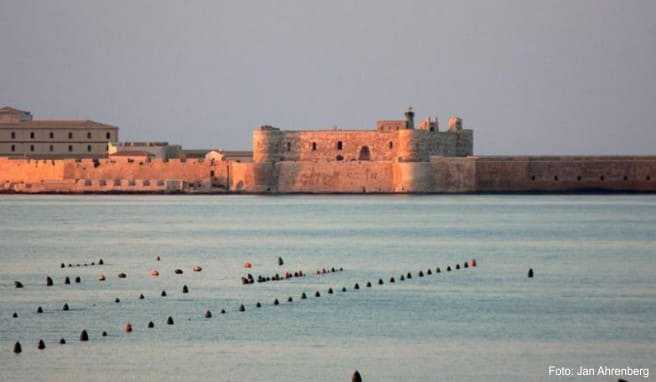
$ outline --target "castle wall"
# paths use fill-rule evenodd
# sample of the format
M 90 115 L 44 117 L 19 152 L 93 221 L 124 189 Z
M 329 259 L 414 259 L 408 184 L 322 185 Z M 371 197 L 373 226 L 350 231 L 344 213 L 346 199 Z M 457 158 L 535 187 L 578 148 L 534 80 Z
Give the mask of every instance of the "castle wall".
M 283 193 L 376 193 L 381 192 L 386 193 L 393 192 L 393 163 L 389 161 L 370 162 L 293 162 L 280 162 L 276 164 L 278 177 L 277 191 Z
M 366 158 L 366 152 L 368 151 L 368 160 L 375 161 L 389 161 L 396 157 L 397 136 L 396 132 L 357 131 L 335 130 L 333 131 L 283 131 L 281 142 L 279 147 L 281 160 L 290 161 L 352 161 Z M 365 157 L 361 156 L 364 147 L 366 147 L 364 154 Z M 341 150 L 337 147 L 341 141 Z

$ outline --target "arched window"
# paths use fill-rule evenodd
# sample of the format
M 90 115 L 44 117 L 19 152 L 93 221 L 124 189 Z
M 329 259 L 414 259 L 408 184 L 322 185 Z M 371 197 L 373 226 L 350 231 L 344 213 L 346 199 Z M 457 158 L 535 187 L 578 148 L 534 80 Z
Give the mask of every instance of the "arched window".
M 108 139 L 108 141 L 111 137 L 111 136 L 110 132 L 107 132 L 106 135 L 106 139 Z
M 341 150 L 343 149 L 343 145 L 342 141 L 338 141 L 336 146 L 337 148 L 337 150 Z
M 87 132 L 87 138 L 90 139 L 92 138 L 92 136 L 91 132 Z
M 14 152 L 15 152 L 16 146 L 15 145 L 11 145 L 11 151 Z
M 87 145 L 87 151 L 90 152 L 92 151 L 92 146 L 91 145 Z
M 287 150 L 288 152 L 291 151 L 291 142 L 287 142 Z
M 391 140 L 388 144 L 389 149 L 393 149 L 393 143 Z
M 73 134 L 74 133 L 70 132 L 69 131 L 68 136 L 69 139 L 73 139 Z
M 33 139 L 35 138 L 35 133 L 34 132 L 30 132 L 30 138 Z
M 35 146 L 34 145 L 30 145 L 30 150 L 32 153 L 35 149 Z
M 49 138 L 52 139 L 54 138 L 54 133 L 52 132 L 49 133 Z
M 68 151 L 71 152 L 73 151 L 73 146 L 71 145 L 68 146 Z
M 11 134 L 11 138 L 14 139 L 16 138 L 16 133 L 12 131 Z
M 316 151 L 317 147 L 317 146 L 316 142 L 312 142 L 312 151 Z
M 54 151 L 54 146 L 52 145 L 49 146 L 49 151 L 52 152 Z
M 364 146 L 362 147 L 361 147 L 359 155 L 358 160 L 362 161 L 366 161 L 370 160 L 370 152 L 368 146 Z

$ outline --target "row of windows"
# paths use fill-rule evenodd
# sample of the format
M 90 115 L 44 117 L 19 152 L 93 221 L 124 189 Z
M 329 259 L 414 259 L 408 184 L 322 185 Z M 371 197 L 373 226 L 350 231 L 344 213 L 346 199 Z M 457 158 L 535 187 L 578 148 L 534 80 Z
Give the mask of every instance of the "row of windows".
M 343 146 L 344 146 L 342 141 L 337 141 L 336 145 L 336 149 L 339 150 L 343 150 Z M 311 148 L 312 152 L 317 150 L 317 143 L 312 141 Z M 291 151 L 292 144 L 291 142 L 287 142 L 287 152 Z M 393 149 L 394 145 L 392 141 L 391 140 L 388 144 L 388 149 Z
M 600 181 L 605 181 L 606 179 L 604 175 L 601 175 L 599 178 Z M 583 180 L 582 176 L 577 176 L 576 180 L 578 181 L 582 181 Z M 555 181 L 559 181 L 559 177 L 558 176 L 554 176 L 553 180 Z M 623 179 L 624 181 L 628 181 L 629 179 L 629 177 L 628 176 L 624 176 Z M 650 175 L 646 176 L 645 180 L 650 181 L 651 179 Z M 531 180 L 534 181 L 536 181 L 536 176 L 531 176 Z
M 30 153 L 35 151 L 35 145 L 31 145 L 30 144 L 29 149 Z M 92 146 L 87 144 L 86 148 L 87 152 L 92 152 Z M 11 152 L 16 152 L 16 145 L 11 145 Z M 68 145 L 68 152 L 73 152 L 73 145 Z M 49 145 L 49 150 L 50 152 L 54 152 L 54 145 Z
M 68 132 L 68 139 L 74 139 L 74 133 L 72 132 Z M 86 133 L 86 138 L 88 139 L 92 139 L 92 135 L 91 131 Z M 111 134 L 112 133 L 109 132 L 105 133 L 105 138 L 109 140 L 110 138 L 111 140 Z M 35 139 L 36 135 L 35 132 L 30 132 L 30 139 Z M 54 132 L 49 132 L 49 138 L 53 140 L 55 136 Z M 16 139 L 16 132 L 12 131 L 11 134 L 11 139 Z

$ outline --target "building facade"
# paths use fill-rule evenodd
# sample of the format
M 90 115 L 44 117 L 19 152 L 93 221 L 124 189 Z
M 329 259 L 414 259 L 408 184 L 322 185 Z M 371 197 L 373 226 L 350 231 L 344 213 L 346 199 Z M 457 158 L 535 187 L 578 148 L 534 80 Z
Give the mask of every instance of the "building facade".
M 87 120 L 34 120 L 31 112 L 19 110 L 9 107 L 2 107 L 0 111 L 0 156 L 36 158 L 95 158 L 106 157 L 111 145 L 118 141 L 118 127 Z

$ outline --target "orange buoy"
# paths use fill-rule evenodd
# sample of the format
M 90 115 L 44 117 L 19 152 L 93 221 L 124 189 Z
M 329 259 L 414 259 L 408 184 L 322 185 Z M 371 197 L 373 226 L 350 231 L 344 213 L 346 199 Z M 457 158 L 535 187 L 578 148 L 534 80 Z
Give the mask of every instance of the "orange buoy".
M 130 324 L 129 322 L 124 325 L 124 330 L 127 334 L 128 333 L 132 332 L 133 328 L 131 324 L 131 322 Z
M 244 263 L 244 268 L 252 268 L 252 263 L 248 261 Z
M 198 272 L 202 271 L 202 268 L 200 266 L 196 265 L 195 264 L 192 268 L 192 269 L 194 272 Z
M 149 275 L 153 277 L 157 277 L 159 276 L 159 272 L 156 270 L 151 270 L 149 274 L 151 274 Z

